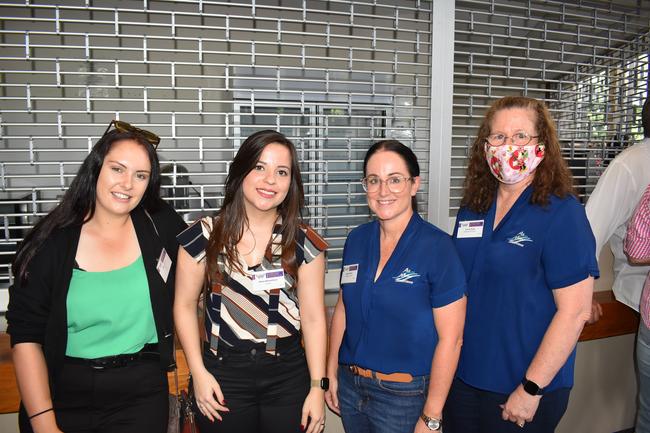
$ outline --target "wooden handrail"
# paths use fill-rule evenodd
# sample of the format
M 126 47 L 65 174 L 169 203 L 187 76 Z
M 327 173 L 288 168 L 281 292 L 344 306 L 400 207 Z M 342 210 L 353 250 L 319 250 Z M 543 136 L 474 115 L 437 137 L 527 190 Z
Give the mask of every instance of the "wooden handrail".
M 594 324 L 585 326 L 578 341 L 585 341 L 598 339 L 621 335 L 636 333 L 639 325 L 639 314 L 635 311 L 624 304 L 617 301 L 616 300 L 612 291 L 602 291 L 594 293 L 594 299 L 601 304 L 603 310 L 603 314 L 599 321 Z
M 603 316 L 596 324 L 585 326 L 579 341 L 592 340 L 621 335 L 635 333 L 639 323 L 639 315 L 633 310 L 615 300 L 611 291 L 594 293 L 595 299 L 602 304 Z M 11 356 L 9 337 L 6 333 L 0 333 L 0 414 L 17 412 L 19 404 L 19 396 Z M 187 364 L 182 349 L 176 350 L 179 378 L 179 386 L 183 389 L 187 388 L 189 374 Z M 168 373 L 170 393 L 175 393 L 175 385 L 173 373 Z M 328 308 L 328 316 L 331 316 L 332 308 Z

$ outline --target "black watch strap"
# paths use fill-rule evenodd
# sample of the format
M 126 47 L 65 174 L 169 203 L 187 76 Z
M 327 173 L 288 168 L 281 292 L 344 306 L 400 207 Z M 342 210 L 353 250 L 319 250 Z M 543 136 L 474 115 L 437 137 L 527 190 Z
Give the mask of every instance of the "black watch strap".
M 524 391 L 525 391 L 529 394 L 535 396 L 544 394 L 544 389 L 540 387 L 534 382 L 528 379 L 524 376 L 524 377 L 521 382 L 523 386 Z

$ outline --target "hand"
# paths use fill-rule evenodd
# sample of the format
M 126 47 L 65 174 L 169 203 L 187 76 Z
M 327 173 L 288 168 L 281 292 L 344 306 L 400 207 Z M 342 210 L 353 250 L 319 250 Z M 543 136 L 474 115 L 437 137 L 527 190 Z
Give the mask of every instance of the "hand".
M 533 396 L 524 391 L 523 386 L 519 385 L 510 395 L 506 403 L 500 406 L 502 409 L 502 416 L 503 420 L 514 422 L 521 427 L 527 422 L 531 422 L 535 414 L 542 396 Z
M 340 416 L 340 411 L 338 397 L 337 393 L 338 391 L 338 383 L 337 376 L 336 372 L 333 374 L 328 374 L 329 384 L 329 388 L 325 395 L 325 400 L 330 410 Z
M 223 420 L 218 411 L 226 412 L 230 410 L 225 406 L 226 402 L 223 395 L 220 387 L 214 376 L 206 370 L 197 374 L 193 374 L 193 385 L 195 398 L 200 412 L 207 417 L 212 423 L 216 419 Z
M 325 414 L 324 393 L 322 389 L 316 387 L 312 387 L 303 404 L 301 422 L 301 426 L 306 433 L 319 433 L 323 431 L 325 426 Z
M 590 318 L 588 319 L 587 324 L 593 324 L 597 322 L 602 316 L 603 314 L 603 310 L 601 304 L 600 304 L 594 299 L 592 299 L 592 305 Z

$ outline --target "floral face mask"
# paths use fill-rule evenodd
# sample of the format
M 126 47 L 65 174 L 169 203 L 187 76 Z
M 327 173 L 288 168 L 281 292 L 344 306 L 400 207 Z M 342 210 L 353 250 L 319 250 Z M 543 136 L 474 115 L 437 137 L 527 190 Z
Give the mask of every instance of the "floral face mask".
M 541 143 L 533 145 L 517 146 L 510 145 L 492 146 L 486 143 L 485 148 L 485 153 L 487 162 L 492 173 L 499 181 L 508 184 L 515 184 L 527 178 L 536 168 L 544 158 L 545 150 L 545 146 Z

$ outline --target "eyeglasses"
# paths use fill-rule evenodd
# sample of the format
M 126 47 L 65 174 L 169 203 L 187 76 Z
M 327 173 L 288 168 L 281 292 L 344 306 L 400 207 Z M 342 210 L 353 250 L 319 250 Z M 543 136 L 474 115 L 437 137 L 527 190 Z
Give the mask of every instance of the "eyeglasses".
M 138 134 L 142 136 L 145 140 L 151 144 L 154 149 L 157 149 L 157 147 L 160 142 L 160 137 L 152 132 L 136 127 L 126 122 L 118 120 L 112 120 L 109 124 L 104 134 L 105 136 L 111 129 L 114 124 L 115 129 L 121 132 L 133 132 Z
M 362 179 L 361 183 L 365 191 L 369 193 L 374 193 L 379 191 L 381 184 L 385 183 L 389 191 L 396 194 L 402 192 L 406 187 L 408 181 L 413 179 L 412 177 L 408 177 L 396 175 L 395 176 L 391 176 L 384 180 L 382 180 L 377 176 L 369 176 Z
M 538 138 L 540 135 L 532 136 L 525 132 L 517 132 L 511 136 L 507 136 L 503 134 L 499 133 L 491 134 L 487 136 L 486 140 L 490 145 L 495 146 L 501 146 L 507 143 L 507 139 L 511 139 L 514 146 L 524 146 L 530 143 L 533 138 Z

